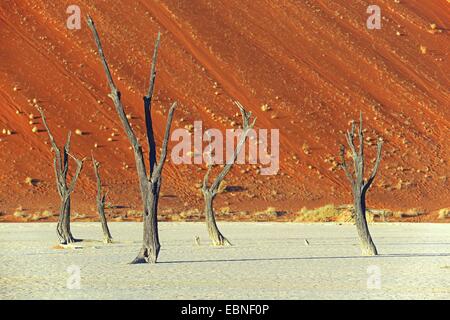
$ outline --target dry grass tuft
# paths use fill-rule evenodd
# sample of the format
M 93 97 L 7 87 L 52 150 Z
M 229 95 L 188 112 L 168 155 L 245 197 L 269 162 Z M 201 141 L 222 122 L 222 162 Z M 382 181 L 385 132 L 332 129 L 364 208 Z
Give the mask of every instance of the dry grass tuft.
M 274 207 L 269 207 L 265 210 L 260 212 L 256 212 L 256 220 L 264 221 L 267 220 L 272 220 L 282 216 L 286 214 L 288 212 L 284 211 L 278 210 Z
M 202 212 L 196 208 L 195 209 L 191 209 L 184 211 L 183 211 L 178 214 L 174 214 L 170 215 L 170 220 L 173 221 L 199 221 L 201 216 L 202 216 Z
M 422 210 L 415 208 L 411 209 L 407 210 L 409 211 L 403 212 L 394 212 L 393 215 L 394 217 L 399 218 L 406 218 L 417 217 L 423 215 L 424 213 Z

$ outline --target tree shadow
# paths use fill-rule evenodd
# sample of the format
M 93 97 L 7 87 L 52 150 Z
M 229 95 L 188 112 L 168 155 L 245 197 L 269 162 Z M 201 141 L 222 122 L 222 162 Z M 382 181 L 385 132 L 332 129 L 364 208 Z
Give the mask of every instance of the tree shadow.
M 240 186 L 227 186 L 225 189 L 226 192 L 242 192 L 246 190 L 244 187 Z
M 41 180 L 39 179 L 31 178 L 29 182 L 32 186 L 36 186 L 40 184 L 41 182 Z
M 421 243 L 382 243 L 384 247 L 385 246 L 404 246 L 419 245 L 423 246 L 428 245 L 437 246 L 435 245 L 442 246 L 450 246 L 450 243 L 444 243 L 427 242 L 423 242 Z
M 158 262 L 162 264 L 184 263 L 188 264 L 197 263 L 218 263 L 241 262 L 270 261 L 286 261 L 319 260 L 335 260 L 358 259 L 368 259 L 393 258 L 400 258 L 423 257 L 450 257 L 450 253 L 434 254 L 419 253 L 415 254 L 381 254 L 377 256 L 341 256 L 319 257 L 291 257 L 269 258 L 254 258 L 232 259 L 223 259 L 191 260 L 167 261 Z
M 87 239 L 89 238 L 84 239 L 78 238 L 80 239 L 74 239 L 72 243 L 66 244 L 58 244 L 51 247 L 51 249 L 68 250 L 75 250 L 92 249 L 92 248 L 96 249 L 107 248 L 112 246 L 113 245 L 123 245 L 126 243 L 119 241 L 113 239 L 111 243 L 107 243 L 103 240 L 95 239 Z
M 108 209 L 129 209 L 132 207 L 125 205 L 108 205 L 108 206 L 104 208 Z
M 159 197 L 164 198 L 177 198 L 177 196 L 175 195 L 168 194 L 166 195 L 162 195 Z

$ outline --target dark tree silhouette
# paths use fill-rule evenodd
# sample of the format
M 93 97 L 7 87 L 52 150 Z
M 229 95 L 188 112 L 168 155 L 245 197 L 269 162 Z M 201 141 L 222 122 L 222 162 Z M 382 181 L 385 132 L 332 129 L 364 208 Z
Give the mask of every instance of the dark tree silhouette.
M 256 121 L 256 117 L 250 124 L 251 112 L 247 112 L 241 104 L 236 101 L 235 103 L 240 110 L 243 121 L 243 128 L 231 161 L 224 166 L 222 170 L 210 186 L 208 186 L 210 173 L 214 166 L 213 162 L 208 164 L 208 169 L 204 177 L 201 189 L 205 200 L 205 217 L 210 239 L 215 246 L 231 245 L 227 238 L 225 238 L 219 230 L 216 222 L 213 204 L 214 199 L 218 193 L 221 182 L 222 182 L 231 169 L 237 158 L 245 142 L 249 132 L 253 128 Z
M 75 242 L 76 240 L 72 235 L 70 227 L 71 195 L 74 190 L 77 180 L 82 170 L 84 159 L 80 160 L 70 154 L 70 149 L 71 133 L 69 130 L 66 143 L 62 149 L 59 148 L 49 128 L 44 112 L 41 107 L 37 106 L 36 107 L 40 114 L 45 128 L 48 134 L 52 149 L 55 155 L 54 158 L 54 166 L 57 190 L 61 200 L 60 211 L 57 226 L 57 234 L 60 244 L 67 244 Z M 69 157 L 71 157 L 75 160 L 77 167 L 74 175 L 70 182 L 67 181 L 69 166 Z
M 360 120 L 358 133 L 359 143 L 359 149 L 357 151 L 354 143 L 355 133 L 355 122 L 352 120 L 351 131 L 346 132 L 346 139 L 351 151 L 353 160 L 354 168 L 353 172 L 348 168 L 345 158 L 345 147 L 341 144 L 340 152 L 341 162 L 341 166 L 351 184 L 354 204 L 354 217 L 359 237 L 362 254 L 372 256 L 378 254 L 377 250 L 370 234 L 367 223 L 366 214 L 366 195 L 368 190 L 372 184 L 378 170 L 381 159 L 381 154 L 383 141 L 380 137 L 377 142 L 377 153 L 374 166 L 370 176 L 365 182 L 364 177 L 364 171 L 365 167 L 364 162 L 364 140 L 362 114 L 360 112 Z
M 121 99 L 121 95 L 114 83 L 108 64 L 103 51 L 99 36 L 95 27 L 93 20 L 88 15 L 87 22 L 92 32 L 111 92 L 108 96 L 112 99 L 117 113 L 130 143 L 133 149 L 134 153 L 141 195 L 144 210 L 143 215 L 143 223 L 144 227 L 143 236 L 143 245 L 138 255 L 132 262 L 132 264 L 141 263 L 156 263 L 160 249 L 160 245 L 158 233 L 157 213 L 161 183 L 161 176 L 167 153 L 168 143 L 173 116 L 177 103 L 173 103 L 168 112 L 167 124 L 163 141 L 161 154 L 158 163 L 156 160 L 156 146 L 152 124 L 151 112 L 152 100 L 156 75 L 156 62 L 160 38 L 160 32 L 158 34 L 154 50 L 150 75 L 150 82 L 148 91 L 144 98 L 144 108 L 149 149 L 149 157 L 150 171 L 148 175 L 145 164 L 142 148 L 125 114 Z
M 102 188 L 101 178 L 99 173 L 100 163 L 95 160 L 93 153 L 92 154 L 92 159 L 94 171 L 97 183 L 97 194 L 96 199 L 97 209 L 100 217 L 102 228 L 105 243 L 112 243 L 112 237 L 108 226 L 106 217 L 105 212 L 105 204 L 107 193 L 103 193 Z

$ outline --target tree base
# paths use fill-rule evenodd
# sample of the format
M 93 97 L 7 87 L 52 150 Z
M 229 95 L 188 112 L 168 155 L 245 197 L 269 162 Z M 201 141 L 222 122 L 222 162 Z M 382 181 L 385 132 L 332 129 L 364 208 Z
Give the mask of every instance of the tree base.
M 113 239 L 109 237 L 105 237 L 103 241 L 106 245 L 107 244 L 113 243 Z
M 83 241 L 79 239 L 75 239 L 72 235 L 70 235 L 64 238 L 60 238 L 60 244 L 63 245 L 67 245 L 73 243 L 79 242 Z
M 378 254 L 377 250 L 376 249 L 364 248 L 366 249 L 362 249 L 362 255 L 365 256 L 377 256 Z
M 152 254 L 153 251 L 146 248 L 142 248 L 138 255 L 130 264 L 141 264 L 145 263 L 156 264 L 157 260 L 157 254 Z
M 210 239 L 211 239 L 213 247 L 214 246 L 232 246 L 231 242 L 221 234 L 220 233 L 216 235 L 213 235 L 215 236 L 210 235 Z
M 132 264 L 139 264 L 148 263 L 150 262 L 146 259 L 148 258 L 141 257 L 137 257 L 131 262 L 129 263 Z

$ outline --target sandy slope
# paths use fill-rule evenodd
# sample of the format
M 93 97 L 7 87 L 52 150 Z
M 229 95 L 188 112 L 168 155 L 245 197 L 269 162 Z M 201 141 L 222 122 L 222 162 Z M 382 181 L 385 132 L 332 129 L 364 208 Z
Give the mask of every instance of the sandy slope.
M 228 128 L 235 119 L 232 101 L 237 98 L 258 116 L 258 126 L 262 128 L 279 128 L 281 132 L 281 170 L 277 177 L 260 177 L 253 166 L 236 167 L 228 180 L 229 185 L 242 187 L 244 192 L 232 192 L 218 199 L 219 205 L 231 205 L 240 210 L 277 206 L 283 209 L 296 209 L 332 203 L 349 203 L 349 191 L 342 173 L 331 169 L 330 158 L 335 157 L 344 138 L 341 133 L 360 110 L 364 111 L 369 137 L 383 136 L 386 140 L 385 153 L 380 175 L 369 198 L 370 205 L 395 209 L 417 207 L 433 209 L 449 206 L 449 93 L 449 2 L 444 0 L 378 1 L 384 18 L 381 31 L 369 31 L 365 28 L 367 1 L 328 0 L 302 1 L 213 1 L 144 0 L 138 1 L 121 1 L 121 5 L 113 6 L 104 1 L 78 1 L 83 15 L 90 13 L 96 21 L 118 85 L 122 91 L 127 112 L 133 115 L 133 126 L 143 140 L 142 96 L 146 85 L 153 40 L 159 29 L 163 33 L 155 102 L 155 127 L 160 140 L 167 107 L 173 99 L 180 102 L 174 127 L 181 127 L 201 119 L 205 127 Z M 96 142 L 101 146 L 96 152 L 103 165 L 105 183 L 110 190 L 111 202 L 122 207 L 140 207 L 132 156 L 107 94 L 107 88 L 88 28 L 84 25 L 78 32 L 65 29 L 67 1 L 4 0 L 0 6 L 0 127 L 12 130 L 16 134 L 0 137 L 0 211 L 10 212 L 19 205 L 32 210 L 55 209 L 57 202 L 49 149 L 45 132 L 31 133 L 32 126 L 43 127 L 38 117 L 30 126 L 28 115 L 36 112 L 27 100 L 36 98 L 47 111 L 50 124 L 61 145 L 68 130 L 82 129 L 86 134 L 72 139 L 75 154 L 88 155 Z M 181 208 L 200 205 L 202 200 L 194 186 L 205 172 L 198 168 L 168 164 L 165 171 L 163 207 Z M 75 195 L 74 210 L 90 213 L 93 208 L 94 181 L 92 169 L 87 166 Z M 38 186 L 32 187 L 24 183 L 26 176 L 39 180 Z M 261 112 L 260 105 L 269 102 L 273 111 Z M 112 143 L 106 141 L 116 129 L 119 134 Z M 432 22 L 443 32 L 430 33 Z M 310 154 L 303 153 L 302 145 L 309 146 Z M 420 45 L 427 48 L 426 54 L 420 53 Z M 239 175 L 244 168 L 248 173 Z
M 162 248 L 159 265 L 128 265 L 140 247 L 141 223 L 112 223 L 111 228 L 116 244 L 106 245 L 94 239 L 100 239 L 100 225 L 93 223 L 74 223 L 73 228 L 75 236 L 92 240 L 81 244 L 81 249 L 52 249 L 55 243 L 54 224 L 0 224 L 0 298 L 33 299 L 107 299 L 342 299 L 429 299 L 433 298 L 450 299 L 450 258 L 449 225 L 417 224 L 377 224 L 370 227 L 381 254 L 376 258 L 360 257 L 355 235 L 355 230 L 353 225 L 272 223 L 221 223 L 224 232 L 235 245 L 228 248 L 212 248 L 206 242 L 207 236 L 203 223 L 161 223 Z M 67 268 L 74 265 L 79 266 L 81 273 L 81 290 L 69 290 L 66 286 L 69 275 Z M 381 289 L 367 289 L 368 267 L 381 271 Z M 196 234 L 201 237 L 201 246 L 195 246 L 193 239 Z M 308 238 L 310 245 L 304 246 L 304 237 Z

